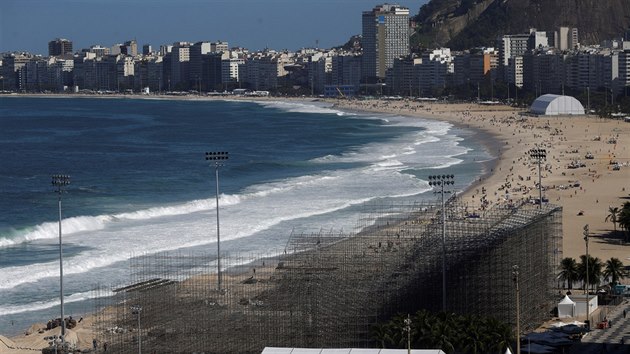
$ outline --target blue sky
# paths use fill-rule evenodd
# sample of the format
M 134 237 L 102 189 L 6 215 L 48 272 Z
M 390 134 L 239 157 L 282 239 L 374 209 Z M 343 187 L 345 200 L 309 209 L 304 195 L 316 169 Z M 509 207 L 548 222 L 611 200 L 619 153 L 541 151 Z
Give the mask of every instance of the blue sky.
M 47 55 L 47 42 L 55 38 L 60 37 L 72 40 L 75 50 L 96 44 L 108 46 L 135 38 L 140 46 L 147 43 L 158 49 L 160 44 L 169 44 L 176 41 L 228 41 L 230 46 L 240 46 L 255 50 L 266 48 L 295 50 L 304 47 L 313 47 L 318 39 L 320 48 L 328 48 L 345 43 L 350 36 L 361 32 L 361 12 L 366 11 L 386 1 L 355 0 L 121 0 L 0 0 L 0 51 L 23 51 Z M 427 0 L 387 1 L 408 7 L 413 16 Z

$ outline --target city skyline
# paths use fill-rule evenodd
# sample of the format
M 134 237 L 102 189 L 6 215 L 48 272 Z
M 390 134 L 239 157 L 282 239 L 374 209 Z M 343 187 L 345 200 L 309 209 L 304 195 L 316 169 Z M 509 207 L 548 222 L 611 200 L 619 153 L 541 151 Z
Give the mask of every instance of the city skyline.
M 305 47 L 328 48 L 344 44 L 351 36 L 361 33 L 361 14 L 384 2 L 377 1 L 347 0 L 341 2 L 333 0 L 308 1 L 288 0 L 270 0 L 263 2 L 255 0 L 224 0 L 214 1 L 188 0 L 173 2 L 162 0 L 135 0 L 89 1 L 67 0 L 46 1 L 42 0 L 5 0 L 0 5 L 0 52 L 21 51 L 46 55 L 48 42 L 55 38 L 67 38 L 73 42 L 75 51 L 97 44 L 107 47 L 135 38 L 139 45 L 149 44 L 154 47 L 179 41 L 227 41 L 230 45 L 256 50 L 267 48 L 294 50 Z M 410 16 L 414 16 L 427 0 L 404 0 L 390 2 L 410 8 Z

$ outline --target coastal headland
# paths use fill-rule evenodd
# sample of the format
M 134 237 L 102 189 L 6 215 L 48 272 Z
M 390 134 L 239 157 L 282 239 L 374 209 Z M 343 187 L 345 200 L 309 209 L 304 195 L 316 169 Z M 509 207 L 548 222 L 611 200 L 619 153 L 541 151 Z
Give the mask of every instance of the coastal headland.
M 590 236 L 589 253 L 603 261 L 615 257 L 630 265 L 630 246 L 624 242 L 621 233 L 613 234 L 613 223 L 605 221 L 609 207 L 619 207 L 630 197 L 630 124 L 620 120 L 604 119 L 592 116 L 536 117 L 523 115 L 524 110 L 506 106 L 485 106 L 472 103 L 434 103 L 407 101 L 367 100 L 323 100 L 341 110 L 354 111 L 367 111 L 406 116 L 412 119 L 419 117 L 447 121 L 457 126 L 481 132 L 480 139 L 486 139 L 486 147 L 497 159 L 490 170 L 477 182 L 461 194 L 460 198 L 474 206 L 480 206 L 482 200 L 488 204 L 527 200 L 538 197 L 538 165 L 529 155 L 529 150 L 535 148 L 546 149 L 547 157 L 541 166 L 543 193 L 549 202 L 563 207 L 563 257 L 578 257 L 584 253 L 583 227 L 589 224 Z M 29 331 L 29 335 L 22 335 L 9 339 L 0 336 L 0 353 L 29 353 L 47 346 L 47 341 L 42 339 L 51 333 L 38 334 L 35 324 Z M 91 347 L 91 324 L 93 320 L 89 315 L 76 328 L 80 348 Z M 207 99 L 204 97 L 168 97 L 167 99 Z M 617 170 L 613 169 L 613 162 L 621 167 Z M 268 100 L 285 100 L 278 98 L 260 98 Z M 68 97 L 55 95 L 46 95 L 53 97 Z

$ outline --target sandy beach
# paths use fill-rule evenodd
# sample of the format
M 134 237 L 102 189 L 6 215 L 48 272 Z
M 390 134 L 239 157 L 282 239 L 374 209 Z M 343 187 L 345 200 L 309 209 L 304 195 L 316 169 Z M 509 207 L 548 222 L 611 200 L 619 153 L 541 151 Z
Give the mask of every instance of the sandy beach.
M 483 202 L 488 205 L 533 198 L 538 198 L 538 166 L 528 153 L 531 148 L 546 148 L 547 158 L 542 164 L 542 184 L 549 202 L 563 207 L 563 257 L 578 257 L 586 252 L 583 237 L 583 226 L 589 225 L 590 234 L 589 253 L 603 261 L 615 256 L 625 264 L 630 264 L 630 244 L 623 244 L 621 237 L 612 239 L 613 224 L 605 221 L 609 206 L 619 207 L 630 197 L 630 124 L 619 120 L 601 119 L 597 117 L 532 117 L 521 115 L 524 111 L 505 106 L 485 106 L 474 104 L 450 104 L 407 101 L 355 100 L 325 100 L 339 109 L 351 111 L 368 111 L 399 115 L 437 119 L 450 122 L 458 126 L 484 132 L 479 139 L 490 136 L 495 137 L 485 145 L 498 159 L 492 171 L 459 196 L 471 205 L 481 208 Z M 48 345 L 43 337 L 51 335 L 50 330 L 39 334 L 37 330 L 45 323 L 30 327 L 29 334 L 8 339 L 0 336 L 0 353 L 31 353 Z M 76 327 L 79 349 L 91 348 L 92 332 L 92 319 L 87 317 Z M 621 166 L 620 170 L 613 170 L 611 162 L 618 162 Z M 584 167 L 568 168 L 572 163 L 584 163 Z M 585 158 L 588 153 L 592 155 L 592 159 Z M 188 99 L 182 97 L 174 97 L 171 99 Z M 266 98 L 273 101 L 279 98 Z M 195 97 L 190 99 L 206 99 Z
M 543 192 L 550 202 L 563 207 L 563 257 L 578 257 L 585 253 L 583 226 L 590 225 L 589 254 L 604 261 L 613 257 L 619 258 L 625 265 L 630 265 L 630 245 L 622 243 L 622 238 L 609 238 L 614 224 L 605 221 L 609 206 L 620 207 L 630 195 L 630 124 L 620 120 L 602 119 L 594 116 L 534 117 L 523 115 L 526 111 L 506 106 L 487 106 L 475 104 L 451 104 L 402 101 L 362 101 L 340 100 L 334 103 L 339 109 L 360 110 L 432 118 L 450 122 L 458 126 L 483 131 L 495 137 L 498 143 L 486 145 L 499 157 L 496 166 L 492 172 L 460 196 L 472 205 L 480 205 L 481 197 L 492 203 L 538 198 L 538 166 L 528 153 L 531 148 L 546 149 L 547 159 L 541 164 Z M 567 167 L 574 162 L 580 162 L 586 166 L 572 169 Z M 619 162 L 621 170 L 614 171 L 610 162 Z M 593 154 L 592 159 L 586 159 L 587 153 Z

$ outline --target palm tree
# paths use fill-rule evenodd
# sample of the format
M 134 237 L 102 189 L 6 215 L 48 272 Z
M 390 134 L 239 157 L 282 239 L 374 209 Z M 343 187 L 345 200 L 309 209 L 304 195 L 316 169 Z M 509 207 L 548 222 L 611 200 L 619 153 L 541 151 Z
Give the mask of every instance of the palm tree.
M 436 317 L 438 320 L 434 325 L 431 333 L 433 342 L 432 345 L 435 348 L 441 349 L 446 353 L 452 353 L 456 351 L 454 346 L 455 342 L 454 338 L 457 333 L 454 329 L 448 318 L 442 318 Z
M 485 323 L 475 316 L 468 315 L 462 317 L 458 324 L 465 327 L 457 331 L 461 333 L 457 346 L 461 351 L 461 352 L 473 354 L 483 353 L 487 353 L 488 341 L 488 334 L 484 332 L 487 329 L 483 327 Z
M 613 207 L 609 206 L 608 213 L 610 213 L 606 216 L 605 221 L 606 222 L 610 221 L 613 223 L 615 234 L 616 232 L 616 224 L 617 224 L 620 211 L 621 210 L 617 207 Z
M 625 202 L 622 207 L 621 211 L 619 213 L 617 220 L 621 228 L 625 230 L 625 234 L 626 240 L 627 242 L 630 232 L 630 202 Z
M 495 353 L 504 353 L 507 347 L 513 352 L 511 345 L 516 339 L 512 327 L 493 318 L 485 318 L 483 321 L 488 335 L 487 340 L 488 352 Z
M 579 280 L 582 280 L 584 283 L 585 291 L 588 285 L 589 289 L 591 285 L 599 285 L 601 280 L 602 272 L 602 263 L 600 259 L 596 257 L 588 256 L 588 278 L 589 284 L 586 284 L 586 276 L 587 272 L 586 267 L 587 259 L 586 255 L 581 255 L 580 258 L 581 261 L 578 265 Z
M 390 348 L 393 341 L 394 341 L 392 333 L 392 326 L 390 322 L 379 324 L 373 325 L 371 329 L 372 337 L 375 340 L 379 343 L 380 348 Z
M 407 317 L 400 314 L 394 317 L 385 323 L 373 325 L 371 329 L 372 337 L 374 339 L 378 342 L 381 348 L 406 348 L 407 336 L 403 332 L 405 327 L 404 320 Z M 412 327 L 412 336 L 413 334 L 413 325 Z
M 571 257 L 567 257 L 562 260 L 560 266 L 560 272 L 557 278 L 564 282 L 566 281 L 568 289 L 572 289 L 573 283 L 578 280 L 580 275 L 578 271 L 578 265 L 575 259 Z
M 606 261 L 605 265 L 605 269 L 603 272 L 603 276 L 611 281 L 612 286 L 617 285 L 618 281 L 626 276 L 625 269 L 623 263 L 617 258 L 614 257 Z
M 432 340 L 432 336 L 431 332 L 434 321 L 435 315 L 431 313 L 426 310 L 419 310 L 412 318 L 412 322 L 413 346 L 417 348 L 429 347 Z

